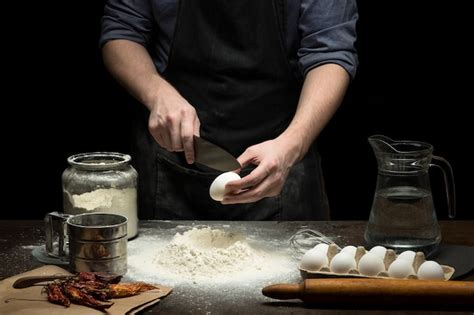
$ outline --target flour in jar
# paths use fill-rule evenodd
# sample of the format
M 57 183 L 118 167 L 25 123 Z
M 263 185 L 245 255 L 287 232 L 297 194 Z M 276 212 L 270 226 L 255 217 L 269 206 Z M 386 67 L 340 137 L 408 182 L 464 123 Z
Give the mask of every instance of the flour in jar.
M 119 214 L 127 217 L 128 221 L 127 226 L 127 230 L 128 238 L 134 237 L 138 232 L 137 203 L 137 190 L 134 188 L 129 188 L 121 189 L 111 188 L 107 189 L 101 188 L 86 193 L 70 195 L 68 199 L 73 209 L 66 210 L 67 213 L 74 214 L 84 213 L 85 211 L 104 212 Z

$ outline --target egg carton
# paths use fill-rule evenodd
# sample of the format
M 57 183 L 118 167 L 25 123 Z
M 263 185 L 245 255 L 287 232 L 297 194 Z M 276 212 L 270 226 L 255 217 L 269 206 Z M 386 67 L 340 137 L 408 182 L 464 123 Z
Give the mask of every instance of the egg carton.
M 360 259 L 368 252 L 363 246 L 357 246 L 354 257 L 356 264 L 356 268 L 351 268 L 347 273 L 338 273 L 331 271 L 330 266 L 333 258 L 341 251 L 340 247 L 335 244 L 329 244 L 327 252 L 327 256 L 328 264 L 323 266 L 318 270 L 308 270 L 303 268 L 300 263 L 298 268 L 303 279 L 307 279 L 323 277 L 354 277 L 369 278 L 392 279 L 396 277 L 391 277 L 388 272 L 389 267 L 398 257 L 394 250 L 390 249 L 387 249 L 383 258 L 383 262 L 385 270 L 378 273 L 372 276 L 361 274 L 358 269 Z M 411 265 L 415 273 L 410 274 L 404 279 L 418 279 L 417 273 L 419 268 L 426 260 L 425 256 L 423 252 L 416 252 Z M 456 270 L 452 266 L 440 265 L 444 274 L 444 280 L 449 280 Z

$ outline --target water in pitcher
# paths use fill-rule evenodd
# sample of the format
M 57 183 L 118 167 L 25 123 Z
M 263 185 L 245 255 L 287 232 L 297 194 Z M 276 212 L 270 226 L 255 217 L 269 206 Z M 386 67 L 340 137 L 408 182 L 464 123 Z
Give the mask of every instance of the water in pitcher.
M 428 256 L 436 251 L 441 240 L 441 235 L 437 220 L 435 208 L 433 202 L 429 179 L 429 168 L 434 165 L 443 172 L 448 205 L 448 212 L 450 217 L 455 217 L 455 191 L 454 178 L 450 164 L 443 158 L 432 154 L 434 146 L 425 142 L 405 140 L 394 140 L 382 135 L 375 135 L 368 138 L 376 158 L 378 170 L 376 189 L 369 219 L 365 233 L 365 239 L 369 246 L 379 245 L 394 249 L 398 252 L 405 250 L 422 251 Z
M 378 190 L 375 194 L 371 212 L 365 236 L 369 244 L 380 245 L 393 249 L 399 252 L 405 250 L 422 251 L 427 255 L 433 253 L 436 249 L 441 239 L 441 236 L 434 208 L 432 196 L 430 191 L 418 187 L 408 186 L 396 186 Z

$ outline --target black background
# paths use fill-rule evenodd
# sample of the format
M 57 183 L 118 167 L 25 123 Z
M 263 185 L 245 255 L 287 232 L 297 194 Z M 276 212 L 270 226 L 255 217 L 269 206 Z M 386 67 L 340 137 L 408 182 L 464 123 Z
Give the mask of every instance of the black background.
M 474 219 L 474 211 L 470 203 L 472 168 L 471 163 L 472 123 L 470 115 L 472 88 L 470 84 L 472 72 L 471 55 L 465 44 L 473 37 L 468 35 L 468 20 L 464 18 L 466 10 L 425 1 L 416 5 L 391 1 L 368 1 L 359 1 L 358 46 L 360 61 L 360 67 L 341 108 L 320 137 L 320 150 L 323 157 L 323 165 L 333 220 L 368 219 L 376 180 L 376 163 L 367 141 L 369 135 L 382 134 L 398 139 L 420 140 L 433 144 L 436 154 L 444 157 L 450 161 L 454 170 L 457 188 L 458 219 Z M 131 97 L 107 74 L 102 63 L 98 46 L 100 22 L 104 1 L 53 2 L 32 3 L 4 10 L 4 14 L 11 14 L 11 22 L 3 26 L 3 36 L 2 141 L 2 194 L 1 219 L 40 219 L 47 212 L 60 210 L 62 206 L 61 173 L 67 166 L 66 159 L 70 154 L 99 150 L 129 152 L 131 120 Z M 439 218 L 447 218 L 447 211 L 441 175 L 433 168 L 431 182 Z

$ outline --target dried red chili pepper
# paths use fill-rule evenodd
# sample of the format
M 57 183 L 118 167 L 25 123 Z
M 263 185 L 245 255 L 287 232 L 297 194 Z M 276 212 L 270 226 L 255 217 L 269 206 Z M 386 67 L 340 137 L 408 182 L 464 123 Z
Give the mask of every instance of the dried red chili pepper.
M 72 285 L 68 284 L 64 284 L 63 287 L 66 296 L 72 301 L 79 304 L 91 307 L 96 309 L 103 310 L 111 307 L 115 303 L 111 302 L 106 302 L 100 301 L 96 299 L 92 296 L 76 288 Z
M 113 274 L 114 273 L 96 272 L 79 272 L 77 275 L 78 280 L 81 281 L 96 281 L 104 283 L 119 283 L 122 277 L 121 275 Z
M 64 295 L 60 284 L 56 282 L 55 282 L 48 284 L 45 288 L 47 293 L 48 299 L 50 302 L 68 307 L 69 307 L 71 303 L 69 299 Z
M 130 283 L 114 284 L 110 284 L 109 287 L 108 294 L 109 298 L 118 298 L 131 296 L 150 290 L 157 289 L 157 287 L 152 285 L 141 282 L 136 282 L 138 283 Z
M 156 289 L 157 287 L 142 282 L 132 283 L 117 283 L 121 280 L 121 276 L 109 273 L 87 272 L 81 272 L 64 280 L 59 280 L 47 285 L 45 288 L 48 294 L 48 300 L 53 303 L 68 306 L 72 303 L 88 306 L 103 311 L 115 304 L 108 299 L 132 296 L 148 290 Z

